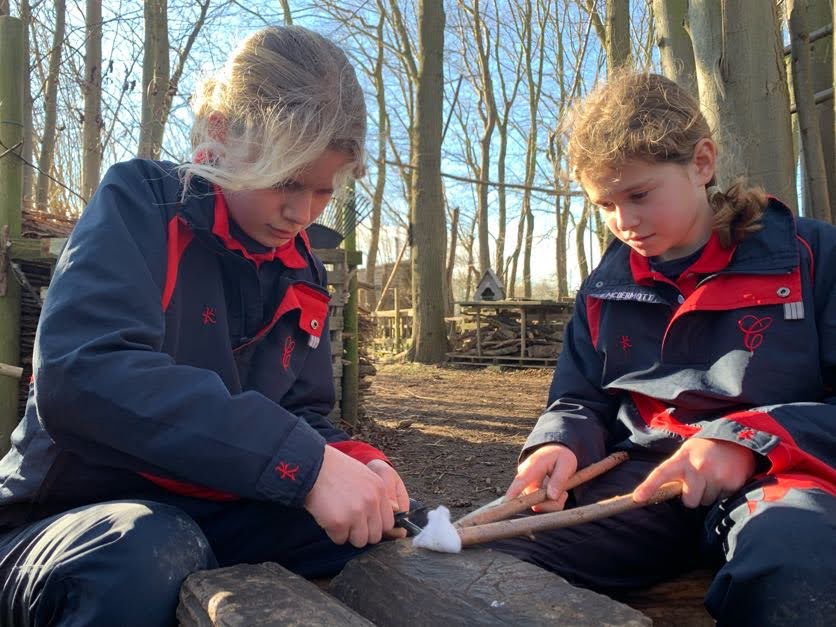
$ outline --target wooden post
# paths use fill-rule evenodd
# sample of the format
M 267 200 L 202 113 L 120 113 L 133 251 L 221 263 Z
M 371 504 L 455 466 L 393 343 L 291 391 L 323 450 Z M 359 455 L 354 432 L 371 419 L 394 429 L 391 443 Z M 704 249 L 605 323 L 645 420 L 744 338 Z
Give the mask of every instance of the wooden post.
M 521 337 L 521 358 L 526 357 L 526 332 L 527 320 L 525 307 L 522 305 L 520 305 L 520 315 Z
M 395 312 L 394 323 L 394 350 L 395 354 L 401 353 L 402 347 L 402 337 L 401 318 L 399 302 L 399 291 L 397 286 L 395 286 L 393 291 L 394 295 L 394 308 Z
M 347 279 L 348 298 L 344 308 L 344 323 L 343 327 L 344 339 L 344 361 L 342 383 L 342 420 L 351 425 L 355 425 L 358 418 L 359 386 L 358 320 L 358 282 L 356 270 L 360 263 L 358 259 L 360 255 L 356 250 L 355 219 L 355 198 L 352 194 L 352 200 L 344 205 L 343 210 L 350 214 L 344 218 L 343 223 L 349 225 L 349 230 L 343 244 L 346 251 L 347 268 L 348 272 Z
M 23 25 L 22 20 L 3 15 L 0 19 L 0 139 L 3 155 L 0 159 L 0 228 L 10 240 L 21 236 L 23 178 L 23 162 L 17 157 L 22 153 L 23 131 L 23 67 L 28 61 L 23 54 Z M 0 284 L 5 280 L 5 292 L 0 291 L 0 361 L 11 366 L 18 366 L 20 357 L 20 318 L 21 296 L 20 287 L 9 266 L 10 259 L 5 259 L 6 263 L 2 263 L 4 276 L 0 278 Z M 9 436 L 18 420 L 18 378 L 2 376 L 0 380 L 0 455 L 9 448 Z M 0 237 L 3 241 L 0 258 L 10 252 L 4 237 Z

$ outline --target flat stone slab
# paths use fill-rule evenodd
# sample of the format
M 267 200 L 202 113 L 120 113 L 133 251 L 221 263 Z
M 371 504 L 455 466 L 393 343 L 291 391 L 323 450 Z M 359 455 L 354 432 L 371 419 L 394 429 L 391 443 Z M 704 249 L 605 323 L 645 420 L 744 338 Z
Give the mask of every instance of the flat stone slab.
M 274 562 L 254 565 L 245 564 L 194 573 L 187 578 L 181 589 L 177 618 L 182 627 L 239 627 L 305 625 L 338 625 L 368 627 L 370 623 L 312 583 L 294 574 Z
M 576 626 L 651 625 L 651 620 L 640 612 L 600 594 L 573 586 L 554 574 L 505 554 L 486 549 L 469 548 L 458 554 L 447 554 L 412 548 L 410 540 L 383 543 L 351 561 L 329 586 L 329 592 L 360 614 L 379 626 L 498 625 L 548 625 L 563 624 Z

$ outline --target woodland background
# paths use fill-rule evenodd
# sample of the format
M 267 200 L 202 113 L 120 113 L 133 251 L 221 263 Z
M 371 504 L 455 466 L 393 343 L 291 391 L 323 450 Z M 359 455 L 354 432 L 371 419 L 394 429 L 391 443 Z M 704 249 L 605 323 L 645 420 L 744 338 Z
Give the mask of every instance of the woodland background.
M 624 65 L 663 72 L 695 91 L 721 145 L 725 181 L 744 174 L 807 216 L 833 222 L 836 208 L 836 165 L 834 161 L 834 96 L 833 8 L 831 0 L 380 0 L 247 2 L 212 0 L 86 0 L 0 0 L 0 13 L 22 18 L 26 25 L 25 52 L 24 193 L 26 207 L 66 217 L 78 216 L 109 164 L 136 156 L 183 161 L 190 157 L 188 97 L 199 78 L 218 69 L 237 41 L 252 30 L 274 23 L 296 23 L 316 30 L 337 41 L 351 56 L 367 94 L 369 174 L 356 185 L 370 210 L 356 232 L 367 282 L 374 283 L 375 267 L 393 260 L 404 246 L 412 278 L 412 358 L 429 364 L 441 361 L 447 347 L 444 320 L 456 301 L 467 297 L 486 268 L 495 270 L 511 298 L 567 298 L 596 263 L 608 238 L 600 217 L 566 175 L 561 121 L 574 98 L 583 95 L 612 69 Z M 366 297 L 373 307 L 377 296 L 372 290 Z

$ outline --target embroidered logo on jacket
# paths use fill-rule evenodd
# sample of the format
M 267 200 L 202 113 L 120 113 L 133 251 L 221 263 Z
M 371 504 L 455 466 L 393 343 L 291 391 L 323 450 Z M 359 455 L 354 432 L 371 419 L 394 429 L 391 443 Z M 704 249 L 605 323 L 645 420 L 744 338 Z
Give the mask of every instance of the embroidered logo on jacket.
M 290 364 L 293 351 L 295 347 L 295 342 L 292 337 L 288 336 L 285 341 L 283 350 L 282 359 L 282 365 L 284 370 L 288 370 Z
M 737 440 L 749 441 L 755 438 L 757 432 L 753 429 L 748 427 L 741 430 L 737 435 Z
M 203 325 L 215 324 L 216 320 L 215 309 L 211 307 L 206 306 L 202 312 L 202 321 Z
M 292 465 L 287 462 L 282 461 L 275 469 L 278 474 L 280 479 L 287 480 L 296 481 L 296 475 L 300 468 L 298 464 L 294 464 Z
M 619 341 L 622 351 L 626 353 L 633 346 L 630 337 L 626 335 L 622 335 Z
M 743 342 L 746 349 L 753 353 L 762 343 L 764 338 L 763 333 L 769 328 L 772 323 L 772 318 L 768 316 L 760 318 L 750 314 L 741 318 L 738 322 L 738 326 L 743 335 Z

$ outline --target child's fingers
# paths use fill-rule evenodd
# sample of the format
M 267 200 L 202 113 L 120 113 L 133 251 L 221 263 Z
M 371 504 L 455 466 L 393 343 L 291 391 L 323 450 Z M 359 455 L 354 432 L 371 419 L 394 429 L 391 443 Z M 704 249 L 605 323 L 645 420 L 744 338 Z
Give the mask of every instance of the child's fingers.
M 558 458 L 555 462 L 554 467 L 546 484 L 547 498 L 550 500 L 559 500 L 565 491 L 564 487 L 572 474 L 574 474 L 575 468 L 565 460 Z
M 640 502 L 648 501 L 659 488 L 666 482 L 683 479 L 682 470 L 678 461 L 674 458 L 667 460 L 654 469 L 642 483 L 637 486 L 633 492 L 633 501 Z
M 546 500 L 539 504 L 532 507 L 532 510 L 538 513 L 545 513 L 558 511 L 562 511 L 565 507 L 568 496 L 568 492 L 564 491 L 560 497 L 556 500 Z

